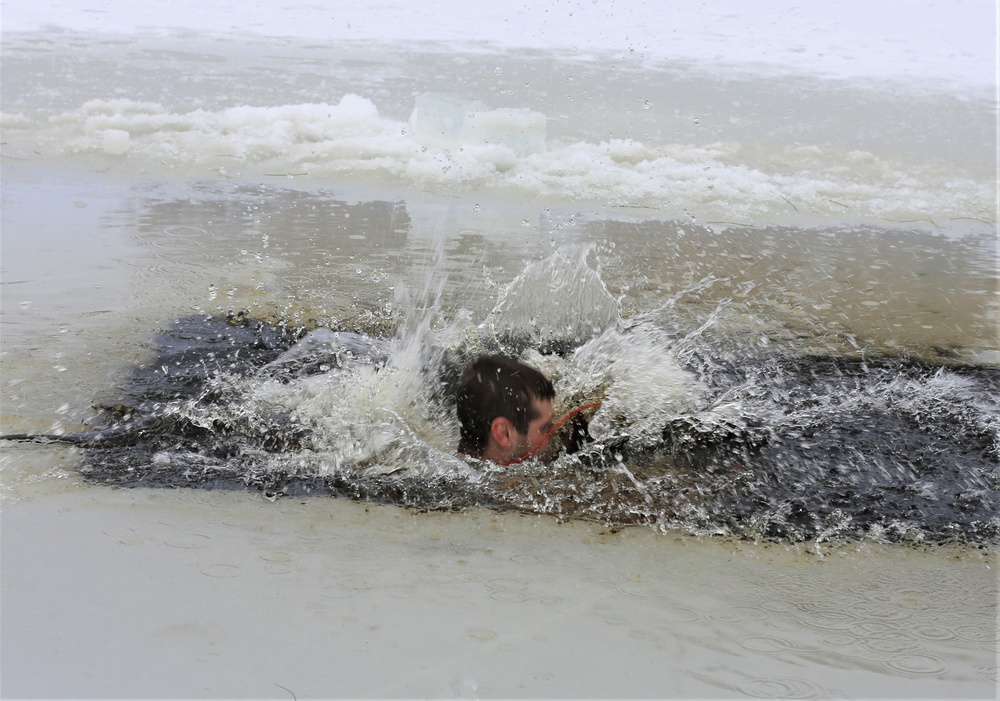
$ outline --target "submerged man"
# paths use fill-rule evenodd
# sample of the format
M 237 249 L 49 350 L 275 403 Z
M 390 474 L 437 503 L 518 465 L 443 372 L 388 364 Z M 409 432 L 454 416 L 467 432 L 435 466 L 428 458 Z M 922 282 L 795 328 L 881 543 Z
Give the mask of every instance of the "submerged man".
M 551 381 L 538 371 L 513 359 L 501 356 L 481 356 L 467 366 L 459 382 L 457 397 L 457 412 L 461 427 L 461 436 L 458 448 L 460 453 L 504 465 L 516 463 L 535 453 L 545 451 L 553 421 L 553 402 L 555 391 Z

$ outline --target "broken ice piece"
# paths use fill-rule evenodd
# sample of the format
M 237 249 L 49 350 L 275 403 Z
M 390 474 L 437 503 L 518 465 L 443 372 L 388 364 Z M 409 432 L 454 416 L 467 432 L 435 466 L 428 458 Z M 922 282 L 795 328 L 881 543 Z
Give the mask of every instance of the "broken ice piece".
M 490 109 L 482 102 L 463 95 L 450 93 L 424 93 L 416 98 L 416 104 L 410 119 L 411 132 L 421 145 L 442 148 L 449 148 L 464 144 L 489 144 L 506 146 L 519 156 L 540 152 L 545 149 L 546 129 L 546 118 L 544 114 L 526 109 Z

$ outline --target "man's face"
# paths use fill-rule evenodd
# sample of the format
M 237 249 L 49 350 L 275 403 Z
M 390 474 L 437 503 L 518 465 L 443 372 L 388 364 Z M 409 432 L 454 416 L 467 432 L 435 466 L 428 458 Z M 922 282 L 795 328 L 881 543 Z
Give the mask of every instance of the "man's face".
M 535 398 L 532 403 L 533 412 L 536 418 L 529 423 L 527 433 L 524 437 L 522 445 L 523 449 L 522 456 L 535 448 L 537 456 L 544 453 L 548 445 L 548 439 L 543 445 L 538 446 L 553 426 L 554 413 L 552 400 Z

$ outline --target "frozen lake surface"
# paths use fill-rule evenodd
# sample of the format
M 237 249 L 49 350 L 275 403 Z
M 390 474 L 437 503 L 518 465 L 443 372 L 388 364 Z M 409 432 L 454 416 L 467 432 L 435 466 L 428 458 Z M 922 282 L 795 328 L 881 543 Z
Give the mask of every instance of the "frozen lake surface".
M 3 695 L 14 697 L 567 696 L 992 697 L 996 692 L 998 415 L 995 9 L 992 3 L 846 3 L 812 8 L 783 3 L 558 4 L 541 11 L 499 1 L 473 15 L 458 7 L 197 3 L 128 8 L 95 2 L 4 3 L 2 59 L 2 433 L 69 434 L 154 421 L 158 430 L 113 446 L 3 444 Z M 482 349 L 516 353 L 554 378 L 563 409 L 600 397 L 589 449 L 504 473 L 455 458 L 455 415 L 428 378 Z M 388 348 L 385 365 L 340 368 L 324 357 L 279 377 L 259 370 L 313 327 L 363 334 Z M 114 489 L 105 485 L 188 485 L 189 489 Z

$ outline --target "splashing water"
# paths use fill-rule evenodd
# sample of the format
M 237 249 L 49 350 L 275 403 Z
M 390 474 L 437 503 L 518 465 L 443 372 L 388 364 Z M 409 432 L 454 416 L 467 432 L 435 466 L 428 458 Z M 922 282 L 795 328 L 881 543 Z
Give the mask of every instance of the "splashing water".
M 577 345 L 610 327 L 620 316 L 620 306 L 604 285 L 599 271 L 587 266 L 587 258 L 594 252 L 594 245 L 568 248 L 540 261 L 529 263 L 521 274 L 502 291 L 498 303 L 482 326 L 498 338 L 516 339 L 543 348 L 557 344 L 564 347 Z
M 481 506 L 600 520 L 614 527 L 641 524 L 658 528 L 795 540 L 856 536 L 898 540 L 997 540 L 1000 439 L 1000 371 L 990 368 L 933 366 L 887 357 L 864 359 L 741 353 L 712 346 L 705 334 L 727 308 L 725 299 L 693 330 L 682 334 L 665 322 L 676 297 L 653 312 L 626 319 L 602 280 L 591 248 L 567 248 L 532 264 L 500 293 L 496 306 L 480 324 L 463 311 L 449 321 L 439 312 L 444 280 L 431 269 L 419 293 L 396 289 L 397 334 L 379 339 L 350 328 L 305 331 L 242 316 L 182 318 L 158 338 L 159 356 L 135 370 L 120 405 L 107 413 L 107 428 L 64 438 L 87 447 L 81 469 L 91 479 L 118 484 L 258 488 L 269 494 L 328 494 L 430 508 Z M 582 446 L 569 440 L 549 463 L 533 459 L 508 468 L 456 456 L 455 385 L 463 364 L 483 351 L 513 354 L 552 377 L 560 410 L 598 399 L 601 407 L 575 430 L 588 437 Z M 697 291 L 717 282 L 709 278 L 690 286 Z

